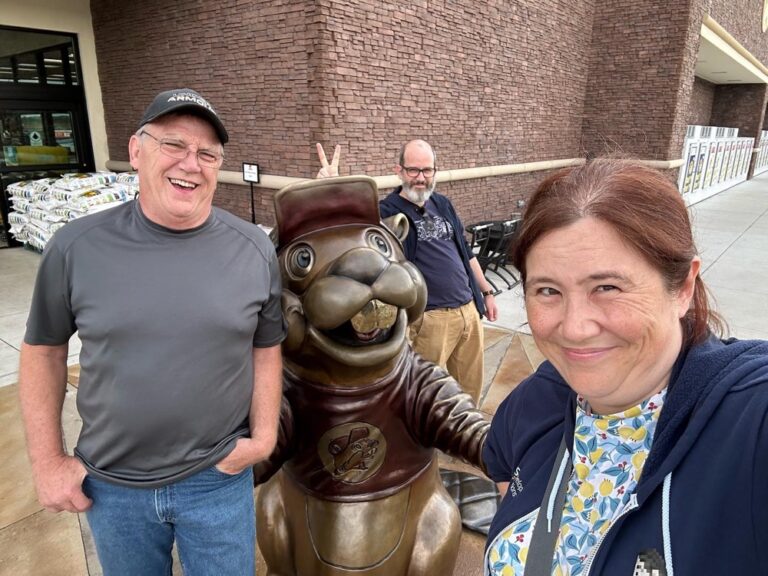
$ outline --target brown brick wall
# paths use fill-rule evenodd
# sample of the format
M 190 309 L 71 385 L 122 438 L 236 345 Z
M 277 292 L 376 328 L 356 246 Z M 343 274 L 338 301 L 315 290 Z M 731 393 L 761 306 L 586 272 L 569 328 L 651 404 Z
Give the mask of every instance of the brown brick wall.
M 688 108 L 687 120 L 687 124 L 698 125 L 710 125 L 710 118 L 711 120 L 716 85 L 700 78 L 695 78 Z
M 517 206 L 518 200 L 525 200 L 541 181 L 554 171 L 543 171 L 524 174 L 445 183 L 438 186 L 437 190 L 453 199 L 461 197 L 461 206 L 457 205 L 460 216 L 465 226 L 478 221 L 489 219 L 505 219 L 522 212 L 524 208 Z
M 248 2 L 224 1 L 173 1 L 160 3 L 147 0 L 120 2 L 113 0 L 94 0 L 91 5 L 111 160 L 127 160 L 127 141 L 144 109 L 156 93 L 164 89 L 184 86 L 196 89 L 209 99 L 223 118 L 230 134 L 224 169 L 240 171 L 242 162 L 256 162 L 269 173 L 308 177 L 316 162 L 307 143 L 311 140 L 311 119 L 310 115 L 313 39 L 318 37 L 313 2 L 261 0 Z M 216 202 L 245 218 L 250 218 L 249 187 L 224 185 L 219 187 Z M 262 205 L 260 219 L 266 217 Z
M 246 220 L 251 221 L 251 193 L 250 186 L 227 184 L 219 184 L 214 200 L 214 204 L 235 214 Z M 256 222 L 270 227 L 274 226 L 274 211 L 273 198 L 276 190 L 262 188 L 254 185 L 253 201 L 256 218 Z
M 717 85 L 715 92 L 715 98 L 712 111 L 712 121 L 714 125 L 739 128 L 739 136 L 746 137 L 756 137 L 762 126 L 768 94 L 768 86 L 761 84 L 750 84 L 748 85 Z
M 664 0 L 619 0 L 596 4 L 589 80 L 584 115 L 584 145 L 587 150 L 596 154 L 618 150 L 630 156 L 666 160 L 680 156 L 687 120 L 688 106 L 694 81 L 694 71 L 703 6 L 698 0 L 671 2 Z
M 453 199 L 462 220 L 467 225 L 481 220 L 510 218 L 513 214 L 522 212 L 523 208 L 518 206 L 518 200 L 524 202 L 540 181 L 553 172 L 549 170 L 517 175 L 512 175 L 442 183 L 437 186 L 437 191 Z M 236 214 L 250 221 L 250 187 L 228 185 L 219 185 L 215 204 Z M 274 226 L 273 198 L 275 191 L 254 186 L 254 204 L 257 222 L 269 226 Z M 381 199 L 392 190 L 383 189 L 379 191 Z
M 755 137 L 755 145 L 759 144 L 760 132 L 764 126 L 766 107 L 768 100 L 768 86 L 763 84 L 752 84 L 748 85 L 720 85 L 716 87 L 714 103 L 712 113 L 712 122 L 717 125 L 739 128 L 739 137 Z M 754 166 L 750 165 L 748 176 L 751 178 Z M 754 161 L 754 154 L 751 160 Z
M 466 0 L 447 3 L 413 2 L 402 8 L 382 8 L 380 2 L 331 2 L 326 25 L 334 40 L 323 56 L 327 59 L 326 82 L 334 88 L 320 96 L 328 116 L 327 138 L 350 149 L 348 170 L 389 172 L 402 141 L 423 136 L 439 149 L 439 164 L 445 168 L 465 167 L 566 157 L 577 153 L 581 124 L 578 112 L 581 107 L 587 70 L 583 60 L 590 38 L 589 16 L 592 2 L 536 1 L 489 3 Z
M 760 0 L 710 0 L 709 15 L 754 56 L 768 67 L 768 33 L 762 32 L 762 19 L 764 2 Z
M 111 156 L 126 160 L 125 144 L 145 105 L 158 90 L 185 85 L 199 90 L 218 107 L 231 133 L 224 169 L 240 171 L 242 161 L 259 162 L 262 173 L 312 178 L 317 169 L 313 142 L 343 145 L 341 173 L 389 174 L 402 141 L 421 136 L 437 147 L 439 168 L 448 169 L 564 158 L 616 149 L 639 158 L 664 159 L 679 158 L 687 123 L 706 115 L 711 90 L 693 78 L 701 25 L 709 1 L 621 0 L 603 4 L 590 0 L 518 0 L 514 2 L 477 2 L 473 1 L 390 3 L 367 0 L 351 3 L 341 0 L 169 1 L 162 4 L 146 0 L 123 3 L 112 0 L 91 1 Z M 517 200 L 528 196 L 544 172 L 447 184 L 440 188 L 451 196 L 465 221 L 504 217 L 518 210 Z M 222 184 L 216 203 L 250 219 L 249 188 Z M 272 191 L 255 188 L 256 221 L 273 224 Z
M 92 0 L 92 8 L 111 159 L 126 160 L 126 142 L 148 101 L 160 90 L 176 86 L 192 86 L 211 100 L 224 118 L 231 136 L 224 168 L 239 171 L 243 161 L 259 163 L 263 173 L 311 178 L 317 169 L 313 142 L 344 146 L 341 173 L 390 174 L 400 145 L 409 138 L 422 137 L 436 145 L 440 168 L 459 168 L 573 157 L 581 154 L 581 128 L 594 0 L 526 0 L 499 3 L 475 1 L 388 3 L 371 0 L 352 3 L 340 0 L 268 1 L 136 1 Z M 527 195 L 544 174 L 533 174 L 453 183 L 441 189 L 452 196 L 464 220 L 503 217 L 517 210 L 516 199 Z M 249 187 L 221 185 L 215 202 L 249 219 Z M 256 206 L 258 222 L 272 223 L 271 191 L 257 189 Z

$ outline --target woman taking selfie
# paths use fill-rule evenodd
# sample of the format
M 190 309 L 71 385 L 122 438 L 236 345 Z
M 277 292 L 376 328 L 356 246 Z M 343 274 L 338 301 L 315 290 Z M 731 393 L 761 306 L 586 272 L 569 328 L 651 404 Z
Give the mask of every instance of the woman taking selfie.
M 709 306 L 686 207 L 674 185 L 658 171 L 624 161 L 598 160 L 560 172 L 543 182 L 530 200 L 511 259 L 522 275 L 529 326 L 536 344 L 548 361 L 509 395 L 496 412 L 484 452 L 487 469 L 505 495 L 491 526 L 484 564 L 485 574 L 511 576 L 575 575 L 631 576 L 635 574 L 686 575 L 717 574 L 768 574 L 768 342 L 721 340 L 723 325 Z

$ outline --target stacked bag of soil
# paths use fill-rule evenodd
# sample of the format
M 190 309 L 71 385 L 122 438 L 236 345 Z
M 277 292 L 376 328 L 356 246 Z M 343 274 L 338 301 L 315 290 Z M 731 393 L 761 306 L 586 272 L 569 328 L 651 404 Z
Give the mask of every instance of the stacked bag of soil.
M 8 185 L 7 190 L 10 200 L 9 221 L 11 233 L 16 240 L 42 251 L 54 232 L 68 222 L 85 215 L 113 207 L 134 198 L 138 188 L 138 177 L 136 173 L 95 172 L 65 174 L 59 178 L 46 178 L 19 182 Z

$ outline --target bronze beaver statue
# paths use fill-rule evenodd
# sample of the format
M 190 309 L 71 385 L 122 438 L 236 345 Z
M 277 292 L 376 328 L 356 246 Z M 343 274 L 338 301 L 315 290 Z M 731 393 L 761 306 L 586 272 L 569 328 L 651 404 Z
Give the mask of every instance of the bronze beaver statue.
M 282 465 L 282 470 L 262 486 L 257 503 L 257 538 L 270 576 L 311 576 L 334 575 L 380 576 L 452 574 L 462 533 L 459 512 L 440 481 L 435 448 L 481 467 L 481 453 L 489 425 L 470 398 L 444 370 L 413 353 L 407 341 L 407 324 L 422 315 L 426 300 L 426 286 L 417 268 L 405 259 L 400 242 L 407 232 L 407 219 L 395 216 L 389 229 L 380 222 L 376 182 L 367 177 L 353 176 L 303 182 L 284 188 L 275 195 L 277 247 L 283 282 L 283 309 L 289 330 L 284 344 L 284 393 L 278 444 L 270 460 L 255 467 L 256 482 L 264 482 Z

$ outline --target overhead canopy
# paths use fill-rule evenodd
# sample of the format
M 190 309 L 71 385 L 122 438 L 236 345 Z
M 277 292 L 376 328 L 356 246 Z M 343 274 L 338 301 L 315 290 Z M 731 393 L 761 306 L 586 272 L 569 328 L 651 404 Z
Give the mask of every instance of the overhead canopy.
M 702 24 L 700 46 L 695 71 L 695 76 L 716 84 L 752 84 L 759 83 L 768 84 L 768 68 L 756 58 L 739 43 L 713 19 L 708 16 Z

